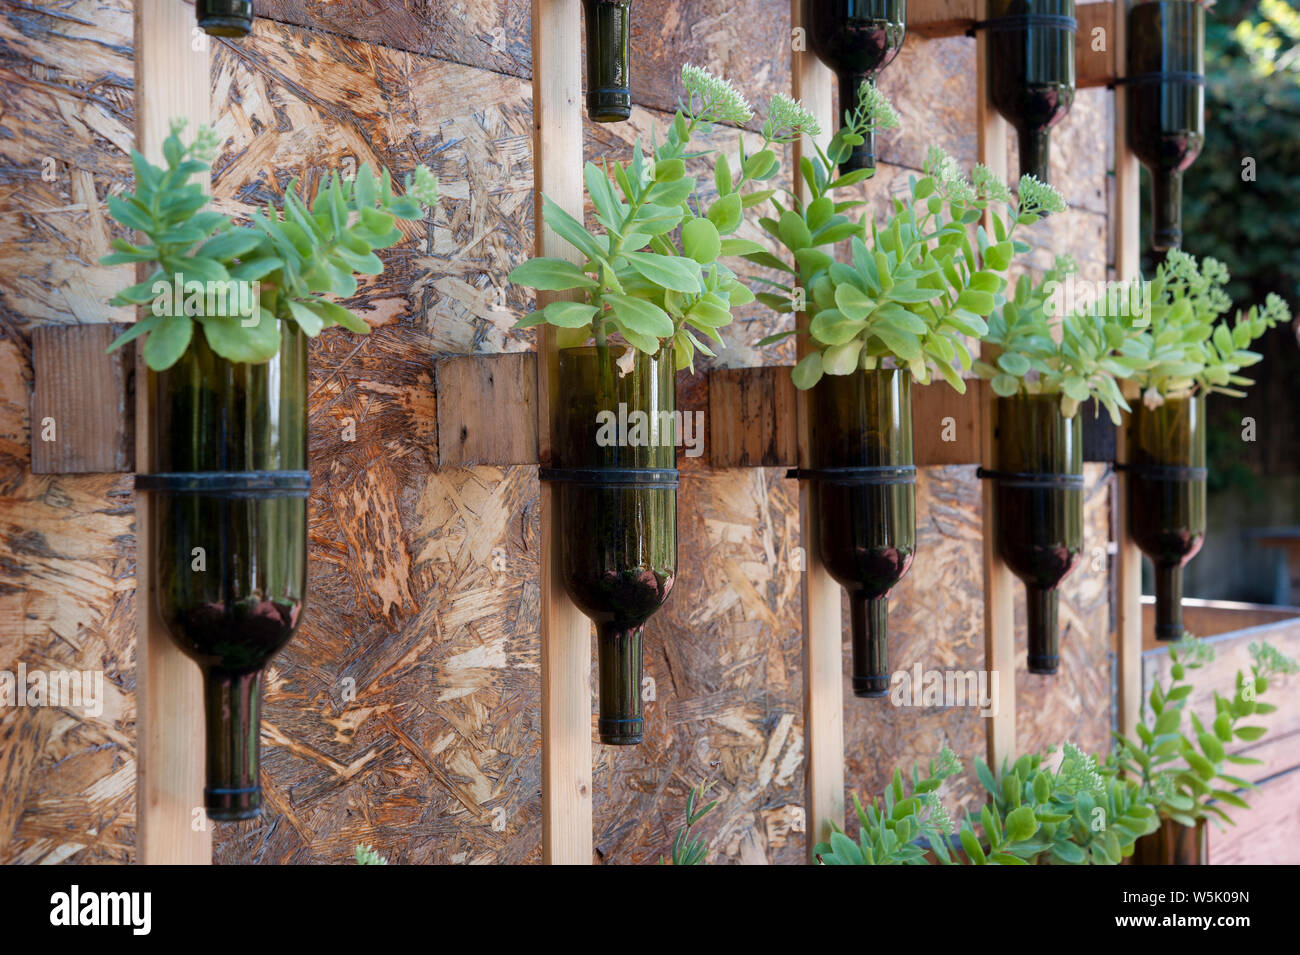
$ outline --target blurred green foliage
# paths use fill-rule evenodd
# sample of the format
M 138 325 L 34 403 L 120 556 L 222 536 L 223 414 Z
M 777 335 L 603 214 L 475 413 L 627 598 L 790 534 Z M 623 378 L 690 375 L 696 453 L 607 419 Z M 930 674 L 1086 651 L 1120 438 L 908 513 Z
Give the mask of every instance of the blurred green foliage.
M 1227 264 L 1233 279 L 1226 289 L 1236 304 L 1260 301 L 1271 291 L 1283 296 L 1295 315 L 1300 304 L 1300 174 L 1300 0 L 1218 0 L 1207 16 L 1206 85 L 1206 141 L 1202 153 L 1186 173 L 1184 189 L 1185 249 L 1199 257 L 1212 256 Z M 1262 385 L 1248 400 L 1213 398 L 1209 406 L 1211 490 L 1258 490 L 1258 482 L 1247 473 L 1266 469 L 1266 461 L 1290 460 L 1294 427 L 1281 429 L 1269 422 L 1294 419 L 1300 408 L 1294 387 L 1279 389 L 1275 383 L 1300 381 L 1300 354 L 1293 327 L 1275 327 L 1254 347 L 1266 356 L 1258 370 Z M 1245 414 L 1260 420 L 1259 443 L 1245 456 L 1240 434 Z M 1276 406 L 1280 394 L 1291 400 L 1286 408 Z M 1243 178 L 1253 169 L 1254 181 Z

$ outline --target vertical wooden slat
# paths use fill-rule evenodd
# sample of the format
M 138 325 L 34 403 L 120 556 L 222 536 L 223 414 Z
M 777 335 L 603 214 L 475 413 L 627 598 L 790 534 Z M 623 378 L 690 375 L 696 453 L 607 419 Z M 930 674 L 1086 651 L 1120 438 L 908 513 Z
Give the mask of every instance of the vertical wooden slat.
M 144 864 L 210 864 L 212 835 L 202 814 L 204 777 L 203 691 L 199 668 L 174 646 L 156 612 L 148 556 L 154 548 L 148 500 L 137 494 L 136 526 L 138 707 L 137 860 Z M 206 42 L 194 49 L 195 9 L 177 0 L 135 0 L 135 96 L 137 149 L 154 163 L 162 163 L 162 144 L 173 118 L 188 119 L 190 133 L 210 120 L 209 55 Z M 149 437 L 152 418 L 150 380 L 141 358 L 137 356 L 136 469 L 147 474 L 151 468 Z
M 805 566 L 802 580 L 803 676 L 807 833 L 809 861 L 814 861 L 813 846 L 827 836 L 831 822 L 843 828 L 845 811 L 843 724 L 843 662 L 840 589 L 818 558 L 816 521 L 817 495 L 815 483 L 800 481 L 801 532 Z M 835 129 L 832 101 L 833 74 L 809 51 L 792 51 L 793 95 L 809 109 L 821 125 L 823 147 Z M 799 465 L 809 467 L 807 394 L 800 391 L 797 401 Z M 804 143 L 798 142 L 792 146 L 792 175 L 806 201 L 806 185 L 797 172 Z M 791 0 L 791 24 L 797 31 L 801 23 L 801 0 Z M 807 336 L 799 336 L 799 358 L 806 353 Z M 806 328 L 808 315 L 798 315 L 799 328 Z
M 1141 662 L 1142 618 L 1141 595 L 1141 553 L 1128 532 L 1127 494 L 1127 476 L 1120 471 L 1116 492 L 1118 496 L 1116 536 L 1117 550 L 1118 602 L 1116 644 L 1118 671 L 1119 730 L 1130 735 L 1141 714 Z M 1126 98 L 1123 87 L 1116 87 L 1114 103 L 1115 203 L 1113 211 L 1115 271 L 1117 282 L 1137 278 L 1140 268 L 1140 205 L 1138 160 L 1128 147 L 1126 124 Z M 1128 3 L 1123 0 L 1114 3 L 1113 42 L 1116 76 L 1124 76 L 1126 68 L 1126 36 Z M 1126 454 L 1126 431 L 1130 418 L 1126 415 L 1116 439 L 1117 460 L 1124 461 Z
M 995 524 L 995 499 L 993 481 L 982 481 L 985 651 L 985 667 L 999 675 L 996 714 L 988 719 L 986 728 L 988 761 L 995 768 L 1003 759 L 1016 757 L 1016 658 L 1013 595 L 1014 576 L 997 555 L 993 531 Z M 980 30 L 976 40 L 978 158 L 996 175 L 1005 179 L 1007 172 L 1007 123 L 991 105 L 987 64 L 988 30 Z M 992 466 L 993 437 L 996 424 L 993 396 L 990 389 L 981 408 L 981 454 L 986 466 Z M 981 0 L 977 9 L 980 20 L 988 17 L 988 0 Z
M 591 624 L 566 595 L 560 571 L 560 543 L 563 530 L 558 524 L 558 493 L 553 484 L 541 485 L 541 647 L 543 795 L 543 859 L 548 864 L 591 864 L 592 855 L 592 759 L 590 690 Z M 581 61 L 581 0 L 534 0 L 532 27 L 536 254 L 581 261 L 576 252 L 543 223 L 542 194 L 579 219 L 583 217 Z M 539 460 L 550 464 L 558 355 L 552 327 L 541 325 L 538 338 Z M 540 293 L 538 308 L 556 296 Z

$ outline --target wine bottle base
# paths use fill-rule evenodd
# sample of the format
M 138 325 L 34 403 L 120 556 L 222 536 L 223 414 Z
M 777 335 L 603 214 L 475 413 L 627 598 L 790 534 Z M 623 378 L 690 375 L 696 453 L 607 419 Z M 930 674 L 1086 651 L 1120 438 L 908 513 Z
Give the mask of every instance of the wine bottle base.
M 644 739 L 644 719 L 639 718 L 622 720 L 606 719 L 598 719 L 598 731 L 599 741 L 605 745 L 637 745 L 642 743 Z
M 1028 671 L 1033 674 L 1046 675 L 1053 675 L 1058 672 L 1060 659 L 1058 655 L 1032 655 L 1028 655 Z

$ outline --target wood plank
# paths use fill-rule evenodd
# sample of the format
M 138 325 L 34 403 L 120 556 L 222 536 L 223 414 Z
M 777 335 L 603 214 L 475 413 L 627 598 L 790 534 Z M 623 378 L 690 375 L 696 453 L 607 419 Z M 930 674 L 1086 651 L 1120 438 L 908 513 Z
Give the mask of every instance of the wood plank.
M 1249 674 L 1251 664 L 1250 645 L 1259 642 L 1268 642 L 1289 657 L 1300 659 L 1300 617 L 1248 628 L 1203 639 L 1215 652 L 1215 660 L 1192 672 L 1190 678 L 1195 688 L 1186 705 L 1208 724 L 1215 714 L 1214 693 L 1230 698 L 1235 694 L 1237 672 Z M 1252 716 L 1247 722 L 1267 728 L 1266 739 L 1300 733 L 1300 695 L 1293 691 L 1300 682 L 1300 675 L 1274 679 L 1262 701 L 1276 705 L 1277 710 L 1264 716 Z M 1145 699 L 1156 679 L 1168 686 L 1171 662 L 1166 646 L 1142 654 L 1142 680 L 1140 691 Z M 1230 753 L 1246 749 L 1249 745 L 1238 740 L 1225 746 Z
M 1293 769 L 1262 783 L 1258 792 L 1245 794 L 1251 810 L 1229 810 L 1237 825 L 1221 830 L 1211 823 L 1207 834 L 1209 862 L 1214 865 L 1300 865 L 1300 769 Z
M 211 833 L 207 826 L 195 827 L 194 820 L 202 818 L 205 773 L 202 686 L 199 668 L 174 646 L 155 610 L 154 585 L 147 556 L 153 552 L 153 531 L 148 500 L 137 496 L 137 612 L 139 616 L 137 647 L 139 703 L 137 801 L 138 823 L 138 861 L 144 864 L 208 864 L 211 860 Z M 162 163 L 162 146 L 173 118 L 186 117 L 192 130 L 210 119 L 209 48 L 193 50 L 194 8 L 171 0 L 137 0 L 135 7 L 135 77 L 137 149 L 152 162 Z M 137 355 L 136 454 L 137 470 L 146 474 L 150 468 L 151 384 L 139 350 Z
M 435 361 L 436 412 L 438 433 L 438 462 L 440 468 L 492 465 L 534 464 L 538 461 L 537 366 L 536 352 L 487 355 L 467 355 L 442 358 Z
M 1128 531 L 1128 475 L 1121 471 L 1117 481 L 1117 523 L 1114 530 L 1117 547 L 1115 570 L 1118 580 L 1115 649 L 1117 657 L 1119 730 L 1131 734 L 1141 715 L 1141 672 L 1142 622 L 1141 593 L 1141 553 Z M 1127 281 L 1138 277 L 1140 265 L 1139 163 L 1127 145 L 1125 97 L 1118 94 L 1114 100 L 1114 200 L 1112 215 L 1115 281 Z M 1118 70 L 1122 73 L 1126 50 L 1127 4 L 1121 1 L 1112 5 L 1112 45 Z M 1128 416 L 1116 434 L 1116 460 L 1126 461 Z
M 134 410 L 129 399 L 135 348 L 129 344 L 110 355 L 104 352 L 121 329 L 107 323 L 86 325 L 44 325 L 32 330 L 33 395 L 31 471 L 36 474 L 113 473 L 130 472 L 134 466 Z
M 788 365 L 749 368 L 713 369 L 708 373 L 709 406 L 708 410 L 710 463 L 715 468 L 738 467 L 769 467 L 793 465 L 797 460 L 797 417 L 795 411 L 797 396 Z
M 988 385 L 983 380 L 970 379 L 965 394 L 960 394 L 945 383 L 936 381 L 932 386 L 912 388 L 914 460 L 917 466 L 962 465 L 978 463 L 982 460 L 981 441 L 981 409 L 989 400 Z
M 1097 29 L 1109 31 L 1114 15 L 1114 3 L 1109 0 L 1078 4 L 1075 11 L 1078 24 L 1076 39 L 1076 87 L 1081 88 L 1105 86 L 1111 83 L 1116 75 L 1114 46 L 1106 35 L 1095 35 Z M 983 18 L 982 0 L 912 0 L 908 5 L 908 33 L 928 38 L 960 36 L 968 31 L 976 21 Z
M 999 698 L 995 714 L 987 720 L 987 751 L 989 765 L 999 765 L 1003 760 L 1016 758 L 1016 677 L 1017 665 L 1013 595 L 1014 576 L 998 555 L 992 530 L 996 521 L 994 482 L 982 481 L 982 535 L 984 583 L 985 668 L 999 674 L 997 689 Z M 1000 179 L 1005 180 L 1007 172 L 1007 123 L 991 106 L 987 62 L 987 31 L 976 36 L 977 96 L 976 100 L 977 156 Z M 991 467 L 996 426 L 995 407 L 991 393 L 986 391 L 981 406 L 981 460 Z M 980 0 L 976 11 L 980 17 L 987 16 L 987 0 Z M 991 223 L 986 215 L 985 227 L 991 231 Z
M 563 529 L 558 524 L 558 491 L 552 484 L 541 487 L 541 637 L 543 800 L 543 858 L 547 864 L 591 864 L 592 858 L 591 625 L 566 594 L 562 581 L 560 551 Z M 581 8 L 580 0 L 535 0 L 533 7 L 533 76 L 536 254 L 577 260 L 577 253 L 544 224 L 542 210 L 543 193 L 575 217 L 583 216 L 581 71 L 580 66 Z M 545 464 L 551 461 L 552 409 L 556 403 L 558 355 L 552 326 L 541 325 L 538 340 L 538 423 L 540 460 Z M 543 307 L 554 298 L 541 292 L 537 307 Z
M 827 836 L 832 824 L 843 828 L 845 820 L 843 657 L 840 589 L 818 557 L 817 516 L 818 498 L 815 481 L 800 481 L 800 527 L 805 566 L 801 582 L 803 645 L 803 689 L 807 834 L 809 862 L 814 861 L 813 846 Z M 823 131 L 823 148 L 835 126 L 832 111 L 833 74 L 810 52 L 792 52 L 793 95 L 816 117 Z M 797 393 L 798 449 L 800 465 L 809 466 L 809 430 L 807 393 Z M 791 0 L 791 25 L 798 29 L 802 18 L 802 0 Z M 792 168 L 798 168 L 802 151 L 810 146 L 801 140 L 792 147 Z M 798 335 L 798 356 L 807 353 L 808 335 Z M 809 316 L 797 315 L 798 328 L 806 331 Z M 806 185 L 800 178 L 798 187 L 807 201 Z

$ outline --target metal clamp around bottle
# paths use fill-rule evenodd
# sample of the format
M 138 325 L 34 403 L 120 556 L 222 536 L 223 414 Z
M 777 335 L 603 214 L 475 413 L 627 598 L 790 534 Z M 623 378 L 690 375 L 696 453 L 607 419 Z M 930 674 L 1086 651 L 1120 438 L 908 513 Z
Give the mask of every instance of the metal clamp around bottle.
M 679 473 L 677 469 L 663 468 L 561 468 L 541 467 L 538 472 L 539 480 L 545 482 L 562 482 L 591 487 L 610 486 L 646 486 L 676 488 L 679 484 Z
M 981 467 L 976 468 L 976 476 L 981 479 L 997 480 L 1007 487 L 1018 488 L 1055 488 L 1071 490 L 1084 488 L 1084 477 L 1080 474 L 1075 474 L 1040 472 L 1005 472 Z
M 209 497 L 234 498 L 309 497 L 311 480 L 309 471 L 270 471 L 198 472 L 179 472 L 135 475 L 134 486 L 137 492 L 159 492 L 177 495 L 200 495 Z
M 1024 13 L 976 21 L 966 30 L 966 36 L 974 38 L 979 30 L 987 30 L 991 32 L 1005 31 L 1037 27 L 1056 28 L 1073 33 L 1077 33 L 1077 18 L 1062 14 Z
M 786 478 L 804 480 L 817 480 L 829 483 L 851 485 L 855 484 L 882 485 L 914 484 L 916 479 L 916 467 L 910 466 L 899 466 L 830 467 L 816 469 L 808 468 L 797 468 L 786 470 Z

